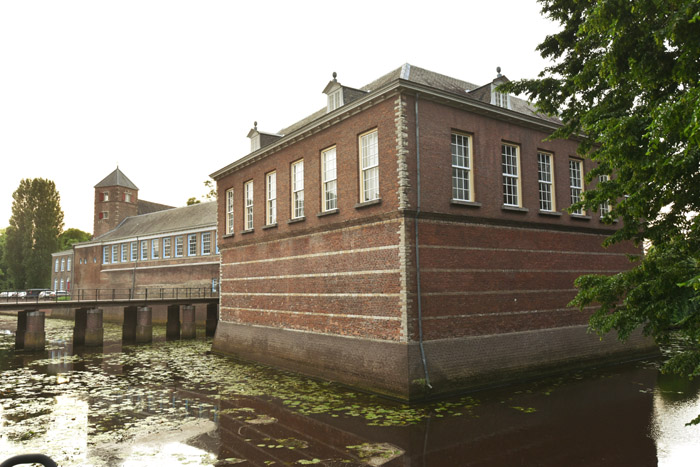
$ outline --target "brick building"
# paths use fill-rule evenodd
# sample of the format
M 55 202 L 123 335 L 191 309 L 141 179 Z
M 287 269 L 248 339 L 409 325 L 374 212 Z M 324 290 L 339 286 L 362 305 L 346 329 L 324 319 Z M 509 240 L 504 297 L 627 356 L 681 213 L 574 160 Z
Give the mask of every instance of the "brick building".
M 57 252 L 52 254 L 52 270 L 50 287 L 55 291 L 65 291 L 70 292 L 72 287 L 73 277 L 73 249 Z
M 583 180 L 593 163 L 576 155 L 577 141 L 545 140 L 560 122 L 536 113 L 526 102 L 494 90 L 505 78 L 499 74 L 492 82 L 479 86 L 406 64 L 362 88 L 345 87 L 334 78 L 326 87 L 327 105 L 309 117 L 276 133 L 263 133 L 255 127 L 249 132 L 252 152 L 211 175 L 217 181 L 221 263 L 220 322 L 214 342 L 214 350 L 405 399 L 412 400 L 510 381 L 526 376 L 653 351 L 653 344 L 637 335 L 624 346 L 611 337 L 603 340 L 586 332 L 589 313 L 566 307 L 576 293 L 573 280 L 586 272 L 612 273 L 629 268 L 628 254 L 642 254 L 630 244 L 602 249 L 601 242 L 618 226 L 601 222 L 601 212 L 566 212 L 588 187 Z
M 94 294 L 95 289 L 117 289 L 118 294 L 124 294 L 131 290 L 174 288 L 210 289 L 218 287 L 219 271 L 219 259 L 216 230 L 216 202 L 211 202 L 176 208 L 139 199 L 137 187 L 118 168 L 95 186 L 94 236 L 91 241 L 75 244 L 72 251 L 73 275 L 72 294 Z M 161 321 L 161 310 L 154 310 L 154 320 Z

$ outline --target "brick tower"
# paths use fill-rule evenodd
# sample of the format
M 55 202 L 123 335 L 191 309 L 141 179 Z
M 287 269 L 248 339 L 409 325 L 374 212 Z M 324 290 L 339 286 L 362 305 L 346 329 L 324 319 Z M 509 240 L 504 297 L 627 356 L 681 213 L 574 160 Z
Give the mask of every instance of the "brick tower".
M 94 220 L 93 237 L 98 237 L 114 229 L 127 217 L 138 215 L 138 188 L 117 168 L 95 186 L 94 213 Z

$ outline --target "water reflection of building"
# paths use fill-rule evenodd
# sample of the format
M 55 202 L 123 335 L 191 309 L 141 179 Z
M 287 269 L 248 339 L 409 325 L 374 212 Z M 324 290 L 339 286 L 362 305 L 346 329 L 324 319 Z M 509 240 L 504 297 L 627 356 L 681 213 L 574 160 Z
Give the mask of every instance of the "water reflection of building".
M 251 129 L 251 152 L 212 174 L 218 185 L 222 260 L 222 289 L 219 325 L 213 346 L 217 351 L 411 400 L 510 381 L 527 376 L 653 351 L 655 344 L 636 333 L 625 346 L 611 336 L 601 341 L 586 331 L 591 308 L 583 312 L 566 306 L 577 293 L 572 281 L 584 273 L 610 274 L 631 267 L 627 255 L 642 252 L 629 243 L 603 249 L 600 243 L 620 225 L 603 221 L 603 213 L 566 211 L 596 182 L 583 183 L 595 162 L 577 155 L 578 141 L 545 139 L 562 123 L 539 113 L 527 102 L 495 90 L 506 78 L 500 74 L 483 87 L 406 64 L 358 90 L 341 84 L 335 77 L 326 87 L 327 105 L 308 117 L 274 134 Z

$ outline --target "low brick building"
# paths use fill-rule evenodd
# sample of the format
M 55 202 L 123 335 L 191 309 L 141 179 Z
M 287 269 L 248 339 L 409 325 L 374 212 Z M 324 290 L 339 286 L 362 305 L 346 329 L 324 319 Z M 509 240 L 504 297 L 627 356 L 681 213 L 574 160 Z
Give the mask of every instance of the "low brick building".
M 73 276 L 73 249 L 57 252 L 52 254 L 52 263 L 51 283 L 50 287 L 55 291 L 63 291 L 70 292 L 72 288 Z
M 219 259 L 216 230 L 216 202 L 211 202 L 176 208 L 139 199 L 137 187 L 118 168 L 95 186 L 95 235 L 91 241 L 75 244 L 72 251 L 73 261 L 72 294 L 84 297 L 93 297 L 99 289 L 103 295 L 114 289 L 115 296 L 123 297 L 128 293 L 139 297 L 147 288 L 153 293 L 161 289 L 182 289 L 217 290 L 219 277 Z M 164 315 L 161 309 L 155 309 L 154 321 L 164 321 Z
M 545 140 L 561 124 L 555 119 L 539 115 L 526 102 L 495 90 L 505 78 L 499 74 L 492 82 L 479 86 L 406 64 L 360 89 L 340 85 L 335 76 L 326 86 L 327 106 L 305 119 L 277 133 L 263 133 L 255 127 L 250 131 L 251 153 L 212 174 L 218 185 L 218 215 L 222 261 L 220 319 L 213 350 L 277 366 L 408 400 L 421 399 L 587 364 L 652 351 L 654 344 L 637 336 L 624 346 L 611 337 L 602 341 L 586 332 L 590 310 L 583 312 L 566 306 L 576 293 L 573 280 L 583 273 L 612 273 L 629 268 L 628 254 L 642 254 L 630 244 L 603 249 L 600 244 L 618 225 L 601 222 L 601 212 L 566 212 L 587 188 L 583 180 L 593 163 L 576 155 L 577 141 Z

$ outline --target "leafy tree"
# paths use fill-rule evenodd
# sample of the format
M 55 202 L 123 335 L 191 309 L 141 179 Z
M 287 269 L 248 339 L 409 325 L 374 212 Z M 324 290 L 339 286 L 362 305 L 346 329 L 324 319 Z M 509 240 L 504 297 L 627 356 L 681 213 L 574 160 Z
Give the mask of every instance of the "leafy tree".
M 7 266 L 4 260 L 4 255 L 6 239 L 5 230 L 7 229 L 0 229 L 0 291 L 8 290 L 10 287 L 6 271 L 7 270 Z
M 63 213 L 60 207 L 60 198 L 53 181 L 37 178 L 35 179 L 23 179 L 13 195 L 12 215 L 10 219 L 10 225 L 6 230 L 5 260 L 8 267 L 8 275 L 13 286 L 18 289 L 49 286 L 51 271 L 51 254 L 59 249 L 58 237 L 63 227 Z
M 602 174 L 610 176 L 610 180 L 598 183 L 595 189 L 586 192 L 580 207 L 594 211 L 608 200 L 612 209 L 604 221 L 621 220 L 620 229 L 605 241 L 606 245 L 627 241 L 652 244 L 650 250 L 629 271 L 610 276 L 589 275 L 581 277 L 575 282 L 580 291 L 572 303 L 580 308 L 593 303 L 601 305 L 590 321 L 590 326 L 601 334 L 615 329 L 623 340 L 638 327 L 662 344 L 679 335 L 688 342 L 687 349 L 676 354 L 665 365 L 663 369 L 692 377 L 700 374 L 700 220 L 696 214 L 700 208 L 700 2 L 696 0 L 540 0 L 543 14 L 562 25 L 560 31 L 545 38 L 538 48 L 542 56 L 553 61 L 536 79 L 510 83 L 504 87 L 511 92 L 527 94 L 543 112 L 560 117 L 564 124 L 551 138 L 578 137 L 582 139 L 579 152 L 599 163 L 586 177 L 597 182 Z
M 60 234 L 58 238 L 58 251 L 63 251 L 71 248 L 73 244 L 88 241 L 92 238 L 91 234 L 75 228 L 69 228 Z
M 202 202 L 194 197 L 191 197 L 187 200 L 186 205 L 189 206 L 195 204 L 199 204 Z
M 217 193 L 216 188 L 212 180 L 210 179 L 203 182 L 205 187 L 208 191 L 200 197 L 202 200 L 209 201 L 213 201 L 217 200 Z M 187 201 L 186 205 L 188 206 L 201 203 L 201 200 L 194 197 L 190 197 Z

